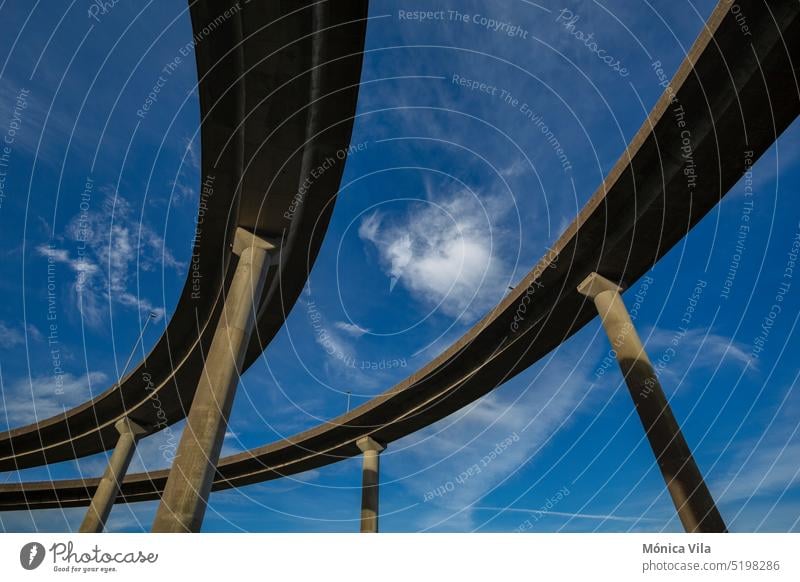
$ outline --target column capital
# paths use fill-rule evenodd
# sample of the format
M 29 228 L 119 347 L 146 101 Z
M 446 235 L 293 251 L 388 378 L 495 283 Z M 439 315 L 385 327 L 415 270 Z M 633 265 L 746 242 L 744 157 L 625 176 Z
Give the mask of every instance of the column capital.
M 279 246 L 276 241 L 271 241 L 263 238 L 241 227 L 237 227 L 234 239 L 232 251 L 235 255 L 240 256 L 245 249 L 250 248 L 255 248 L 269 252 L 277 250 Z
M 356 444 L 362 452 L 373 451 L 380 453 L 387 447 L 379 443 L 371 437 L 367 436 L 360 439 L 356 441 Z
M 623 291 L 623 287 L 609 280 L 595 272 L 593 272 L 578 285 L 577 290 L 579 293 L 591 299 L 593 299 L 602 292 L 609 291 L 614 291 L 620 293 Z
M 120 435 L 127 434 L 131 434 L 135 437 L 139 437 L 147 433 L 147 429 L 132 421 L 126 417 L 119 420 L 115 425 L 116 428 Z

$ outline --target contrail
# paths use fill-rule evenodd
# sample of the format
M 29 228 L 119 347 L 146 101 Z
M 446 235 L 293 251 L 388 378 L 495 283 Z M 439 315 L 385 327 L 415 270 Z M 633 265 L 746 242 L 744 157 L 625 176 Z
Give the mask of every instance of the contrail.
M 646 521 L 653 522 L 659 522 L 664 521 L 654 518 L 621 516 L 575 513 L 552 511 L 514 508 L 490 507 L 479 506 L 472 508 L 477 510 L 492 511 L 499 511 L 523 513 L 557 516 L 584 519 L 607 520 L 613 521 L 630 522 Z

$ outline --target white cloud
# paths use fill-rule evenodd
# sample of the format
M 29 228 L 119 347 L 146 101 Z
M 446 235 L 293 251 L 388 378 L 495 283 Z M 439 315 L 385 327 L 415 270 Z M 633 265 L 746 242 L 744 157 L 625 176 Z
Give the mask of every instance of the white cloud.
M 506 179 L 516 178 L 522 176 L 531 171 L 531 167 L 529 161 L 518 158 L 506 166 L 498 169 L 499 175 Z
M 335 329 L 339 329 L 350 335 L 354 335 L 349 327 L 351 325 L 340 322 L 335 323 L 332 327 L 327 324 L 325 316 L 313 301 L 304 301 L 314 340 L 328 357 L 326 361 L 333 364 L 338 364 L 336 368 L 349 367 L 349 363 L 354 359 L 354 350 L 349 340 Z
M 785 389 L 781 404 L 767 416 L 749 414 L 742 419 L 736 434 L 730 438 L 730 452 L 722 455 L 718 461 L 719 467 L 713 480 L 715 485 L 714 489 L 723 503 L 737 508 L 737 513 L 730 518 L 737 521 L 748 512 L 748 506 L 761 501 L 773 501 L 779 509 L 786 500 L 782 499 L 790 492 L 796 492 L 800 486 L 800 470 L 796 461 L 800 456 L 800 427 L 796 421 L 799 399 L 794 385 Z M 751 434 L 743 439 L 737 436 L 746 426 Z M 749 532 L 763 527 L 763 523 L 750 527 Z M 739 528 L 746 527 L 740 522 Z M 766 513 L 760 517 L 767 519 Z
M 4 322 L 0 321 L 0 347 L 7 349 L 13 348 L 17 346 L 25 344 L 26 336 L 30 339 L 36 341 L 41 341 L 43 337 L 40 331 L 34 326 L 29 324 L 23 328 L 18 328 L 12 325 L 9 325 Z
M 722 480 L 718 487 L 721 500 L 726 503 L 745 500 L 760 496 L 773 496 L 800 485 L 800 470 L 795 462 L 800 456 L 800 442 L 761 445 L 738 465 Z
M 367 360 L 357 344 L 360 337 L 370 331 L 355 324 L 339 321 L 329 321 L 319 305 L 309 300 L 300 300 L 305 307 L 309 330 L 318 349 L 317 354 L 322 357 L 314 359 L 321 362 L 325 373 L 325 382 L 343 386 L 343 390 L 351 390 L 354 395 L 374 394 L 377 388 L 385 388 L 387 377 L 362 366 Z
M 335 327 L 354 337 L 360 337 L 369 332 L 369 330 L 361 327 L 355 324 L 339 321 L 334 323 Z
M 729 337 L 713 333 L 704 328 L 671 330 L 662 328 L 651 328 L 643 336 L 646 340 L 648 353 L 659 376 L 678 382 L 688 369 L 712 368 L 734 364 L 749 365 L 751 369 L 755 367 L 752 361 L 746 345 Z
M 501 255 L 505 240 L 505 233 L 498 224 L 509 209 L 498 197 L 487 196 L 480 200 L 465 190 L 449 198 L 435 200 L 429 196 L 429 202 L 421 201 L 404 216 L 390 216 L 377 212 L 364 217 L 359 228 L 359 238 L 372 244 L 378 252 L 382 268 L 389 279 L 390 291 L 398 283 L 404 286 L 415 299 L 430 306 L 439 305 L 442 312 L 448 316 L 467 320 L 484 313 L 501 298 L 507 286 L 510 269 Z
M 160 267 L 180 272 L 186 267 L 174 257 L 162 238 L 148 225 L 139 221 L 130 203 L 122 196 L 109 194 L 105 199 L 100 210 L 74 216 L 67 226 L 67 236 L 75 251 L 43 244 L 37 247 L 37 252 L 56 263 L 67 265 L 74 274 L 73 288 L 76 305 L 87 323 L 96 327 L 103 321 L 105 313 L 104 304 L 110 301 L 142 311 L 154 312 L 159 318 L 165 311 L 145 298 L 130 292 L 131 280 L 137 267 L 143 271 L 152 271 Z
M 200 170 L 201 166 L 201 160 L 199 148 L 199 138 L 195 134 L 194 139 L 186 138 L 184 140 L 186 152 L 186 160 L 190 168 L 196 170 Z
M 7 326 L 5 323 L 0 321 L 0 347 L 7 348 L 12 348 L 24 344 L 25 339 L 22 332 L 12 327 Z
M 353 357 L 353 350 L 351 344 L 338 333 L 325 326 L 322 316 L 319 320 L 322 324 L 320 327 L 313 330 L 315 341 L 329 357 L 329 359 L 343 363 L 349 360 Z
M 199 148 L 199 139 L 196 135 L 194 139 L 188 138 L 184 139 L 184 149 L 181 153 L 183 156 L 182 165 L 175 180 L 168 182 L 173 189 L 172 200 L 177 203 L 188 201 L 196 200 L 198 195 L 199 173 L 201 169 L 201 158 Z
M 7 389 L 3 388 L 0 412 L 0 421 L 10 426 L 20 426 L 39 420 L 52 417 L 90 398 L 98 393 L 97 387 L 105 390 L 107 377 L 103 372 L 96 371 L 79 376 L 68 373 L 58 376 L 48 375 L 19 380 Z
M 619 516 L 611 514 L 592 514 L 555 511 L 514 508 L 476 506 L 472 509 L 484 511 L 521 513 L 531 515 L 545 515 L 562 517 L 566 517 L 572 519 L 581 519 L 605 521 L 613 521 L 635 523 L 639 523 L 645 521 L 661 522 L 664 520 L 634 516 Z

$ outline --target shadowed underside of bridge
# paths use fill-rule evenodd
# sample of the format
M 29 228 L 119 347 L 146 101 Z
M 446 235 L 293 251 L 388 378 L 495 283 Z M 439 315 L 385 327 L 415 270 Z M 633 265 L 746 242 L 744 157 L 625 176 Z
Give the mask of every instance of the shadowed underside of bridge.
M 246 357 L 245 368 L 255 360 L 274 337 L 303 288 L 326 231 L 343 170 L 344 160 L 325 171 L 309 184 L 302 200 L 294 199 L 310 171 L 349 145 L 358 92 L 366 25 L 367 1 L 328 2 L 316 7 L 308 2 L 214 2 L 202 0 L 191 3 L 190 9 L 195 43 L 201 118 L 202 183 L 199 220 L 193 253 L 199 260 L 193 264 L 176 309 L 164 333 L 146 359 L 116 385 L 86 403 L 58 416 L 0 434 L 0 471 L 15 470 L 77 458 L 113 448 L 119 437 L 114 424 L 125 417 L 144 427 L 163 428 L 185 417 L 194 394 L 237 260 L 230 248 L 236 228 L 241 227 L 279 245 L 279 261 L 270 271 L 259 305 L 258 322 Z
M 442 355 L 390 390 L 343 416 L 287 439 L 220 460 L 213 490 L 241 486 L 317 468 L 361 453 L 356 442 L 368 436 L 381 443 L 390 443 L 439 420 L 484 395 L 553 350 L 598 314 L 594 306 L 576 291 L 579 284 L 593 271 L 627 287 L 644 274 L 716 205 L 741 176 L 750 161 L 758 159 L 800 112 L 796 64 L 800 55 L 800 5 L 796 2 L 737 2 L 747 16 L 753 37 L 745 37 L 724 2 L 717 7 L 666 91 L 603 183 L 551 251 L 499 305 Z M 29 509 L 88 505 L 98 483 L 94 479 L 0 485 L 0 509 Z M 168 470 L 127 476 L 117 502 L 131 502 L 158 499 L 167 480 Z M 688 181 L 683 148 L 688 135 L 695 177 Z M 685 126 L 676 123 L 675 108 L 682 107 Z

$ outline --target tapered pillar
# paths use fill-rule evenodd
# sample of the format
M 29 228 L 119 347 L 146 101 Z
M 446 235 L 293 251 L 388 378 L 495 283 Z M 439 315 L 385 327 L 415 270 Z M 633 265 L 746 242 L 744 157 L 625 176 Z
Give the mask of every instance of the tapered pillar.
M 363 455 L 362 485 L 361 524 L 360 529 L 361 533 L 378 533 L 379 499 L 379 455 L 386 448 L 370 437 L 364 437 L 356 442 Z
M 118 440 L 106 469 L 102 477 L 83 521 L 79 529 L 80 533 L 98 533 L 103 531 L 106 522 L 120 489 L 120 484 L 124 478 L 135 451 L 136 442 L 147 431 L 135 423 L 125 418 L 117 422 L 115 426 L 119 434 Z
M 212 341 L 171 470 L 153 524 L 152 532 L 197 532 L 201 526 L 217 465 L 244 357 L 255 322 L 256 311 L 270 263 L 270 253 L 275 246 L 239 228 L 233 248 L 239 258 L 231 284 L 225 299 L 224 309 Z
M 621 288 L 594 272 L 579 285 L 578 291 L 593 300 L 613 348 L 635 406 L 683 526 L 687 532 L 727 532 L 726 526 L 706 485 L 682 433 L 621 297 Z

